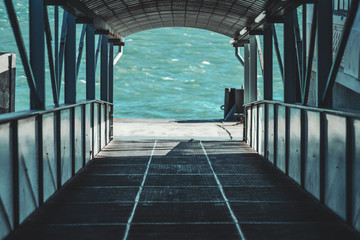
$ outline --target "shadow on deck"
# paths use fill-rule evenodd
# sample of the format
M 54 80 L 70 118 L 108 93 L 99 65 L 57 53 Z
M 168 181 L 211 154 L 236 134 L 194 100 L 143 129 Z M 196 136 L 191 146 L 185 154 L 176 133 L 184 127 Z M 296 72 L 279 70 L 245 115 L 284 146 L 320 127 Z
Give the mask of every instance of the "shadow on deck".
M 241 142 L 220 141 L 214 142 L 161 140 L 153 141 L 116 141 L 112 142 L 81 172 L 37 211 L 16 231 L 8 239 L 160 239 L 272 239 L 308 239 L 348 239 L 359 239 L 359 236 L 338 217 L 323 207 L 268 162 L 264 160 L 247 145 Z

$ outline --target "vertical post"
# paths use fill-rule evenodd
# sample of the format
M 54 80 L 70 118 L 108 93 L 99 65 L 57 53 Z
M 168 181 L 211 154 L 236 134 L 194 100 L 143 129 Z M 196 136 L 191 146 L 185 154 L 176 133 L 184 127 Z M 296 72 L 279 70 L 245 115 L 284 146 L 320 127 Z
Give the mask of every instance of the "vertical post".
M 109 102 L 112 103 L 113 103 L 113 73 L 114 63 L 113 65 L 114 57 L 114 45 L 115 44 L 111 43 L 109 45 L 109 63 Z
M 31 91 L 30 96 L 30 109 L 45 109 L 45 44 L 44 33 L 45 29 L 44 24 L 44 0 L 29 0 L 29 7 L 30 47 L 30 62 L 33 73 L 36 85 L 36 89 L 39 99 L 39 103 L 36 99 L 36 93 L 33 91 Z
M 355 139 L 354 132 L 354 123 L 351 117 L 347 117 L 346 120 L 346 221 L 349 225 L 353 225 L 353 204 L 354 206 L 353 199 L 353 177 L 352 170 L 353 172 L 354 154 L 353 156 L 354 150 L 354 137 Z
M 250 55 L 249 44 L 245 44 L 244 47 L 244 103 L 246 104 L 250 102 L 249 99 L 249 92 L 250 94 L 249 87 L 250 75 L 249 70 L 250 62 L 249 64 Z
M 71 157 L 71 176 L 74 176 L 75 174 L 75 160 L 76 162 L 75 155 L 76 155 L 75 150 L 75 109 L 73 106 L 70 110 L 70 139 Z
M 55 74 L 56 78 L 57 86 L 59 86 L 58 82 L 60 81 L 59 77 L 59 8 L 60 7 L 56 6 L 54 8 L 54 20 L 55 44 Z M 58 90 L 59 92 L 59 87 Z
M 65 104 L 72 104 L 76 103 L 76 21 L 75 17 L 69 13 L 67 20 L 67 37 L 65 45 Z
M 307 63 L 307 23 L 307 5 L 305 4 L 303 4 L 302 22 L 302 57 L 303 63 L 302 67 L 303 85 L 303 90 L 305 90 L 306 75 Z
M 277 153 L 278 137 L 278 105 L 274 104 L 273 107 L 274 105 L 274 141 L 273 139 L 274 143 L 274 166 L 277 166 Z
M 86 36 L 86 99 L 93 100 L 95 99 L 95 30 L 91 26 L 87 25 Z
M 316 22 L 317 20 L 317 77 L 316 81 L 317 85 L 316 104 L 317 107 L 323 107 L 322 98 L 326 85 L 329 74 L 332 64 L 332 38 L 333 40 L 332 34 L 333 30 L 332 29 L 332 4 L 329 4 L 329 0 L 318 0 L 318 6 L 317 8 L 318 12 Z M 328 99 L 331 101 L 331 92 Z
M 102 38 L 101 47 L 101 95 L 100 97 L 102 101 L 109 101 L 109 76 L 108 57 L 108 38 L 107 36 L 103 36 Z
M 13 209 L 14 215 L 13 220 L 14 228 L 17 228 L 19 225 L 19 215 L 20 217 L 19 208 L 19 193 L 20 195 L 19 188 L 19 165 L 18 144 L 18 121 L 12 121 L 10 127 L 11 125 L 11 146 L 13 165 Z
M 86 104 L 85 104 L 81 106 L 81 127 L 82 131 L 81 135 L 82 149 L 82 166 L 84 167 L 86 164 L 86 130 Z
M 297 90 L 296 92 L 297 86 L 297 78 L 298 80 L 296 57 L 295 41 L 294 30 L 293 25 L 294 27 L 294 22 L 293 15 L 292 11 L 288 11 L 285 15 L 284 24 L 284 102 L 288 103 L 292 103 L 296 102 Z
M 257 44 L 256 37 L 254 36 L 250 38 L 250 56 L 249 60 L 250 64 L 249 69 L 250 69 L 249 74 L 250 74 L 249 79 L 250 79 L 249 84 L 249 102 L 253 102 L 257 100 Z
M 301 157 L 301 180 L 300 182 L 302 187 L 305 188 L 305 171 L 306 151 L 306 147 L 307 131 L 308 127 L 307 122 L 307 111 L 303 109 L 301 111 L 301 127 L 300 125 L 301 131 L 301 153 L 300 151 Z
M 39 203 L 40 207 L 43 203 L 44 201 L 44 187 L 43 166 L 43 115 L 39 114 L 36 118 L 37 130 L 37 138 L 38 158 L 38 172 L 39 190 L 38 195 L 39 199 Z
M 272 31 L 270 27 L 269 26 L 265 28 L 264 33 L 264 82 L 263 86 L 264 90 L 263 97 L 264 95 L 264 100 L 272 100 L 273 98 L 273 44 Z
M 325 204 L 325 151 L 327 136 L 327 123 L 326 116 L 324 112 L 320 112 L 320 194 L 319 199 L 322 204 Z

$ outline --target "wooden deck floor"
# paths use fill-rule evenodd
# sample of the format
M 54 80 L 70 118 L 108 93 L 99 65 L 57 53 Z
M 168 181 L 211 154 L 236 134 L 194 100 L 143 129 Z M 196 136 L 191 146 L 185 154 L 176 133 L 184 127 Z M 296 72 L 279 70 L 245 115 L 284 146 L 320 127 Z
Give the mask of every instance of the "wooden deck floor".
M 144 141 L 114 141 L 109 145 L 81 172 L 68 184 L 35 213 L 15 232 L 7 239 L 78 239 L 143 239 L 147 240 L 172 239 L 218 239 L 278 240 L 282 239 L 303 240 L 359 239 L 360 238 L 337 217 L 319 204 L 269 163 L 261 158 L 244 143 L 231 141 L 215 142 L 161 140 L 148 140 Z

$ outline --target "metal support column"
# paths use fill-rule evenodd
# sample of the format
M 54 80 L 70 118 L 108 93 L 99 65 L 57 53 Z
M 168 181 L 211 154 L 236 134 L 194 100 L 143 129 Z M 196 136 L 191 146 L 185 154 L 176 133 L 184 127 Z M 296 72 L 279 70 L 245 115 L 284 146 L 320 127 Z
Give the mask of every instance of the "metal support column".
M 101 90 L 100 88 L 101 94 L 100 99 L 104 101 L 109 101 L 109 77 L 108 50 L 108 38 L 107 36 L 103 36 L 102 38 L 101 47 Z
M 86 99 L 93 100 L 95 99 L 95 29 L 88 25 L 87 27 L 86 34 Z
M 249 61 L 250 55 L 249 44 L 245 44 L 244 47 L 244 102 L 245 104 L 250 102 L 249 97 L 249 85 L 250 77 L 249 68 L 250 64 Z
M 285 14 L 284 29 L 284 102 L 288 103 L 292 103 L 296 102 L 297 91 L 297 81 L 298 77 L 297 74 L 296 51 L 295 47 L 294 24 L 293 14 L 291 10 Z
M 316 22 L 317 20 L 317 77 L 316 81 L 317 85 L 316 104 L 317 107 L 323 107 L 322 98 L 326 85 L 329 74 L 332 64 L 332 41 L 333 37 L 332 34 L 333 30 L 332 19 L 332 4 L 329 4 L 329 0 L 318 0 L 318 12 Z M 329 98 L 331 103 L 331 93 Z
M 59 8 L 60 7 L 56 6 L 54 8 L 54 33 L 55 43 L 54 41 L 55 47 L 54 49 L 55 53 L 55 72 L 57 84 L 58 91 L 59 90 L 58 86 L 59 86 L 58 82 L 60 81 L 59 78 L 60 77 L 59 70 Z M 59 94 L 58 95 L 59 97 Z
M 114 45 L 113 43 L 109 43 L 109 63 L 108 61 L 109 73 L 108 79 L 109 77 L 109 102 L 113 103 L 113 73 L 114 63 L 113 65 L 114 57 Z
M 29 13 L 30 51 L 30 63 L 33 73 L 34 78 L 36 85 L 36 89 L 39 100 L 39 103 L 36 99 L 36 92 L 31 91 L 30 98 L 30 109 L 45 109 L 45 44 L 44 33 L 45 29 L 44 24 L 44 0 L 29 0 Z
M 68 13 L 67 28 L 67 36 L 65 46 L 65 104 L 76 104 L 76 18 L 72 15 Z
M 254 35 L 250 40 L 250 54 L 249 63 L 250 61 L 249 72 L 250 76 L 249 77 L 250 81 L 249 82 L 249 102 L 252 102 L 257 100 L 257 53 L 258 55 L 257 48 L 257 43 L 256 38 Z
M 272 100 L 273 98 L 273 44 L 272 31 L 270 27 L 266 27 L 264 31 L 264 40 L 263 38 L 264 46 L 264 81 L 263 85 L 264 90 L 263 97 L 264 95 L 264 100 Z

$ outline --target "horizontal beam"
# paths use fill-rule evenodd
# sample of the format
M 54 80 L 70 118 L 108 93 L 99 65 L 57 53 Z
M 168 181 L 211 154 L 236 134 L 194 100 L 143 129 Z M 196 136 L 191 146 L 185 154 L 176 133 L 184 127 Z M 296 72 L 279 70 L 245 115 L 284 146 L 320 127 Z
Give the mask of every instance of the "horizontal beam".
M 95 32 L 96 35 L 109 35 L 110 33 L 110 31 L 108 30 L 100 29 L 96 29 Z
M 65 6 L 66 4 L 67 3 L 63 0 L 46 0 L 44 1 L 45 5 L 50 6 Z
M 79 24 L 93 24 L 93 20 L 92 18 L 82 17 L 77 17 L 76 19 L 76 23 Z
M 250 30 L 249 33 L 249 35 L 263 35 L 264 34 L 264 30 L 260 29 L 253 29 L 255 30 Z
M 273 16 L 266 18 L 266 22 L 269 23 L 284 23 L 284 16 Z

